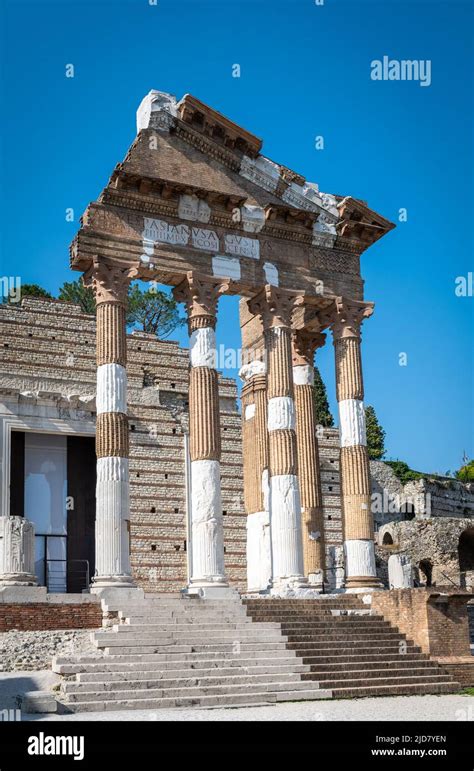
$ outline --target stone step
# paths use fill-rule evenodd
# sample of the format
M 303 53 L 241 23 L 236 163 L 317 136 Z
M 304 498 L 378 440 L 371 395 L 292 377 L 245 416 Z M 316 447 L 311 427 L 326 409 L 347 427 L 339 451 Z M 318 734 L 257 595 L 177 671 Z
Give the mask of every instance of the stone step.
M 408 662 L 424 661 L 429 659 L 426 655 L 420 652 L 408 652 L 402 655 L 397 648 L 396 650 L 389 650 L 388 652 L 372 653 L 357 653 L 355 652 L 348 654 L 339 651 L 336 653 L 333 652 L 326 655 L 312 655 L 304 656 L 304 662 L 308 664 L 312 667 L 326 666 L 330 667 L 341 665 L 349 665 L 353 663 L 382 662 L 397 661 L 401 659 Z
M 437 679 L 441 676 L 445 680 L 446 676 L 436 664 L 429 664 L 427 661 L 427 666 L 421 666 L 402 667 L 398 668 L 395 666 L 385 669 L 374 669 L 369 666 L 360 669 L 336 670 L 314 671 L 302 674 L 302 679 L 309 681 L 316 681 L 325 682 L 328 680 L 334 681 L 359 680 L 382 680 L 395 678 L 416 677 L 425 677 Z
M 294 651 L 288 651 L 285 647 L 274 650 L 265 649 L 261 650 L 248 650 L 240 653 L 234 650 L 218 651 L 193 652 L 189 649 L 185 653 L 177 651 L 174 647 L 165 652 L 141 654 L 131 653 L 123 654 L 117 653 L 116 649 L 109 655 L 100 657 L 86 656 L 80 656 L 68 658 L 60 657 L 53 659 L 53 671 L 63 674 L 73 673 L 77 671 L 87 671 L 87 667 L 97 666 L 102 667 L 115 667 L 115 671 L 120 671 L 120 667 L 135 666 L 139 668 L 146 668 L 150 666 L 163 666 L 167 664 L 181 664 L 222 663 L 234 662 L 247 661 L 275 661 L 279 663 L 298 660 Z
M 251 660 L 239 662 L 235 662 L 234 666 L 221 662 L 217 662 L 212 666 L 207 663 L 185 667 L 178 667 L 178 663 L 171 663 L 164 666 L 158 664 L 154 670 L 151 665 L 145 669 L 141 667 L 132 670 L 116 669 L 96 668 L 78 673 L 75 680 L 79 683 L 96 683 L 106 678 L 107 682 L 137 681 L 170 678 L 178 679 L 190 677 L 192 675 L 200 677 L 212 677 L 217 673 L 221 676 L 235 676 L 236 673 L 255 676 L 262 675 L 276 677 L 280 675 L 308 673 L 310 669 L 309 665 L 295 664 L 293 659 L 286 664 L 279 665 L 265 664 L 253 664 Z
M 148 710 L 164 708 L 203 708 L 268 705 L 279 702 L 327 699 L 333 698 L 330 691 L 313 689 L 294 691 L 290 690 L 277 692 L 262 692 L 239 694 L 206 696 L 199 697 L 195 696 L 174 698 L 147 698 L 128 700 L 117 700 L 110 701 L 102 700 L 79 703 L 67 703 L 68 709 L 73 712 L 98 712 L 134 709 Z
M 383 677 L 377 676 L 370 677 L 368 674 L 364 677 L 344 678 L 331 678 L 319 679 L 318 682 L 321 688 L 328 688 L 335 691 L 339 688 L 364 687 L 382 685 L 429 684 L 441 682 L 447 682 L 449 678 L 443 673 L 437 675 L 429 673 L 430 674 L 416 674 L 398 675 L 391 677 L 387 676 Z
M 346 641 L 343 647 L 339 647 L 336 655 L 334 646 L 325 645 L 306 647 L 299 647 L 296 643 L 287 644 L 287 650 L 294 650 L 295 654 L 303 659 L 305 664 L 310 659 L 326 656 L 333 657 L 337 655 L 342 657 L 351 656 L 357 654 L 371 655 L 372 650 L 376 651 L 384 656 L 388 654 L 393 655 L 406 655 L 409 653 L 420 653 L 420 649 L 413 646 L 408 646 L 405 653 L 401 653 L 399 645 L 380 645 L 379 640 L 371 644 L 365 643 L 362 645 L 351 645 L 350 641 Z
M 195 671 L 203 669 L 250 668 L 259 668 L 289 667 L 294 671 L 310 671 L 310 665 L 303 665 L 296 657 L 289 655 L 272 657 L 272 651 L 267 656 L 264 651 L 257 657 L 250 658 L 252 652 L 245 653 L 245 658 L 237 655 L 227 658 L 217 657 L 211 659 L 209 655 L 195 654 L 186 658 L 172 657 L 165 661 L 163 656 L 156 660 L 151 656 L 142 657 L 141 661 L 136 661 L 136 657 L 119 657 L 109 656 L 94 662 L 82 662 L 72 661 L 53 664 L 53 670 L 59 674 L 68 675 L 79 673 L 89 673 L 94 674 L 103 672 L 108 673 L 137 673 L 150 671 L 187 670 Z
M 333 646 L 333 650 L 337 650 L 342 644 L 346 647 L 364 647 L 395 646 L 399 647 L 400 643 L 404 642 L 402 637 L 398 635 L 353 635 L 349 636 L 341 635 L 329 635 L 309 636 L 296 636 L 287 643 L 290 649 L 309 648 L 317 649 L 321 647 Z
M 407 669 L 414 672 L 414 669 L 431 669 L 439 671 L 439 669 L 435 663 L 430 660 L 406 660 L 406 656 L 400 656 L 397 658 L 391 658 L 386 660 L 376 661 L 371 660 L 339 663 L 335 663 L 334 659 L 331 663 L 310 665 L 311 677 L 327 676 L 328 674 L 337 674 L 341 675 L 347 673 L 371 670 L 375 672 L 400 671 Z
M 240 641 L 217 643 L 210 644 L 194 643 L 191 645 L 180 645 L 176 642 L 151 645 L 135 645 L 137 646 L 124 645 L 124 641 L 119 641 L 119 645 L 111 646 L 109 643 L 107 647 L 103 649 L 106 656 L 108 656 L 112 653 L 120 655 L 129 655 L 134 656 L 138 654 L 146 655 L 147 654 L 171 652 L 176 653 L 200 653 L 207 654 L 211 652 L 220 653 L 230 653 L 234 650 L 247 653 L 250 651 L 255 651 L 266 652 L 279 650 L 286 651 L 286 645 L 284 641 L 280 642 L 273 642 L 269 643 L 264 641 L 252 642 L 238 642 Z
M 403 636 L 397 632 L 389 629 L 385 631 L 359 631 L 352 633 L 345 633 L 342 631 L 334 632 L 330 631 L 326 633 L 317 632 L 313 633 L 295 634 L 285 633 L 288 640 L 291 645 L 297 644 L 302 645 L 327 643 L 331 642 L 337 644 L 341 642 L 355 644 L 371 641 L 375 643 L 392 643 L 404 640 Z
M 186 698 L 221 695 L 235 695 L 285 691 L 290 690 L 294 692 L 311 690 L 309 684 L 300 681 L 292 683 L 267 681 L 256 684 L 247 683 L 241 684 L 225 684 L 202 687 L 176 687 L 164 688 L 160 687 L 146 689 L 147 697 L 156 699 L 185 697 Z M 143 689 L 118 689 L 105 692 L 93 690 L 85 690 L 75 693 L 67 693 L 67 704 L 92 701 L 97 701 L 106 694 L 107 701 L 112 701 L 125 699 L 129 702 L 143 697 Z M 314 683 L 314 691 L 319 691 L 318 686 Z
M 188 644 L 197 645 L 206 644 L 210 645 L 231 644 L 237 642 L 268 644 L 273 643 L 285 643 L 286 637 L 278 633 L 257 633 L 245 634 L 242 630 L 224 631 L 205 634 L 201 632 L 194 635 L 190 634 L 160 633 L 149 633 L 137 634 L 132 626 L 130 633 L 126 629 L 109 633 L 99 632 L 92 635 L 92 640 L 96 646 L 101 648 L 126 645 L 127 647 L 136 646 L 164 645 L 177 644 L 184 645 Z
M 147 624 L 165 624 L 172 625 L 176 624 L 187 625 L 216 623 L 219 624 L 233 624 L 250 625 L 254 622 L 251 617 L 244 614 L 161 614 L 141 614 L 134 612 L 125 612 L 119 611 L 118 616 L 120 621 L 127 621 L 128 623 Z M 271 620 L 270 623 L 279 623 L 279 622 Z
M 336 621 L 329 621 L 327 622 L 312 622 L 308 623 L 288 622 L 282 622 L 277 625 L 284 633 L 299 633 L 304 634 L 310 632 L 334 631 L 349 635 L 360 631 L 369 633 L 374 632 L 395 631 L 388 622 L 379 622 L 370 624 L 354 622 L 355 623 L 343 623 Z M 276 622 L 268 622 L 273 625 Z
M 140 624 L 133 623 L 129 624 L 115 624 L 109 628 L 113 633 L 126 634 L 154 635 L 159 634 L 179 635 L 183 637 L 190 636 L 195 632 L 197 636 L 210 633 L 212 636 L 216 635 L 220 636 L 224 633 L 233 634 L 237 632 L 242 635 L 251 636 L 261 635 L 265 638 L 269 636 L 281 633 L 281 628 L 279 624 L 266 624 L 261 626 L 254 624 L 241 624 L 237 623 L 231 624 L 200 623 L 194 624 Z M 102 631 L 96 634 L 105 634 Z
M 132 601 L 121 600 L 104 602 L 104 609 L 108 612 L 114 612 L 131 610 L 144 611 L 154 610 L 167 612 L 171 610 L 182 612 L 190 611 L 197 612 L 201 611 L 205 613 L 209 611 L 228 612 L 238 612 L 245 609 L 240 600 L 175 600 L 148 599 Z
M 381 615 L 355 614 L 349 614 L 335 615 L 331 613 L 323 614 L 298 614 L 270 613 L 266 614 L 258 613 L 253 613 L 251 617 L 253 621 L 262 623 L 275 622 L 287 624 L 300 624 L 304 625 L 317 624 L 338 623 L 348 625 L 355 623 L 375 624 L 380 623 L 388 624 Z
M 445 682 L 440 682 L 425 684 L 411 684 L 407 683 L 394 685 L 377 685 L 371 684 L 369 687 L 362 685 L 355 687 L 345 687 L 336 689 L 332 691 L 333 698 L 357 698 L 381 696 L 416 695 L 428 695 L 456 693 L 461 687 L 458 683 L 446 680 Z
M 177 678 L 168 676 L 162 677 L 153 676 L 148 679 L 140 678 L 123 680 L 101 680 L 97 674 L 95 681 L 66 682 L 63 686 L 63 691 L 66 695 L 88 693 L 92 690 L 96 692 L 103 692 L 128 690 L 132 691 L 168 689 L 207 688 L 233 686 L 258 684 L 264 687 L 270 686 L 274 683 L 280 684 L 285 683 L 299 689 L 302 684 L 299 673 L 292 672 L 280 673 L 276 675 L 269 673 L 260 674 L 250 673 L 244 673 L 225 675 L 220 673 L 207 676 L 191 673 Z

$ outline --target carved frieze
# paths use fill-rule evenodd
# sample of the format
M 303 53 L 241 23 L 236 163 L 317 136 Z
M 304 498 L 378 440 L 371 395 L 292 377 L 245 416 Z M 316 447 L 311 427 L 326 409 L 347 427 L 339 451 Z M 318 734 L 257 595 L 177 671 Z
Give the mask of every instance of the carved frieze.
M 247 257 L 258 260 L 260 256 L 260 245 L 258 240 L 240 236 L 235 234 L 228 234 L 224 235 L 225 251 L 230 254 Z

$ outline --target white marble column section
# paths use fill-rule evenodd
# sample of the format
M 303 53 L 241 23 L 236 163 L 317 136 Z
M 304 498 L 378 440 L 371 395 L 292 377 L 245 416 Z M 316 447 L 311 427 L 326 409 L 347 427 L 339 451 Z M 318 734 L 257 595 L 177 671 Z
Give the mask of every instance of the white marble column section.
M 192 536 L 192 571 L 191 582 L 194 586 L 208 583 L 226 585 L 224 562 L 223 526 L 222 516 L 220 459 L 205 458 L 191 460 L 191 514 Z M 204 368 L 215 371 L 217 353 L 214 329 L 209 326 L 193 330 L 190 337 L 190 368 Z M 208 427 L 202 426 L 203 431 Z
M 291 320 L 296 297 L 293 293 L 267 284 L 264 290 L 248 302 L 251 313 L 260 315 L 263 323 L 268 371 L 267 380 L 267 426 L 269 441 L 269 490 L 272 557 L 272 593 L 277 595 L 291 593 L 307 586 L 304 576 L 301 521 L 301 505 L 297 463 L 296 424 L 291 346 Z
M 115 586 L 124 583 L 131 585 L 127 578 L 131 572 L 129 552 L 129 541 L 128 524 L 130 507 L 129 494 L 129 459 L 120 457 L 104 457 L 97 460 L 96 505 L 97 509 L 96 520 L 96 577 L 93 585 L 106 583 Z
M 229 280 L 194 273 L 189 271 L 183 281 L 174 290 L 174 297 L 179 302 L 184 302 L 186 306 L 190 339 L 189 426 L 191 498 L 191 527 L 192 571 L 188 589 L 190 593 L 198 592 L 204 597 L 224 598 L 231 593 L 225 576 L 224 555 L 223 519 L 221 495 L 221 470 L 220 466 L 221 448 L 220 410 L 215 331 L 217 308 L 219 296 L 228 290 Z

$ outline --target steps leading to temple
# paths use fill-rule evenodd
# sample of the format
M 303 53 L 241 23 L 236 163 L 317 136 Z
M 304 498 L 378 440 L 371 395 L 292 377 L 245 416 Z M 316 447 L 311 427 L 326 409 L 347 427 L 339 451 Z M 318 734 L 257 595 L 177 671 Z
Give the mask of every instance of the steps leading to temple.
M 107 627 L 91 635 L 99 652 L 97 657 L 79 656 L 73 659 L 56 659 L 52 668 L 63 676 L 60 700 L 67 709 L 74 712 L 175 707 L 210 707 L 267 704 L 286 701 L 385 695 L 452 693 L 460 686 L 438 665 L 380 616 L 373 615 L 358 595 L 338 595 L 315 600 L 253 599 L 216 602 L 165 597 L 148 597 L 135 603 L 108 605 L 105 610 Z
M 460 687 L 451 676 L 380 616 L 367 613 L 367 608 L 358 595 L 345 595 L 338 597 L 311 601 L 278 599 L 274 598 L 248 599 L 244 601 L 250 616 L 259 623 L 279 623 L 287 641 L 287 648 L 294 651 L 311 670 L 300 675 L 303 681 L 316 681 L 322 689 L 330 689 L 335 698 L 390 695 L 453 693 Z
M 316 681 L 303 681 L 302 675 L 311 673 L 311 666 L 303 664 L 296 652 L 287 649 L 287 641 L 278 622 L 254 622 L 239 599 L 219 602 L 173 598 L 148 597 L 135 603 L 108 605 L 105 610 L 108 627 L 91 635 L 102 657 L 94 658 L 81 656 L 74 659 L 56 659 L 52 668 L 64 676 L 59 699 L 66 708 L 74 712 L 195 706 L 200 707 L 234 706 L 244 704 L 268 704 L 285 701 L 331 698 L 330 690 L 320 688 Z

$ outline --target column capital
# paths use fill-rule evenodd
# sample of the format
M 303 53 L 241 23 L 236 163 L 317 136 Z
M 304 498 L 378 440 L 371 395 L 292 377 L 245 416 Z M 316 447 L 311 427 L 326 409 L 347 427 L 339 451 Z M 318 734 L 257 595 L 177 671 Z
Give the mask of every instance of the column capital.
M 190 333 L 197 329 L 207 327 L 215 328 L 218 302 L 220 296 L 228 291 L 230 283 L 230 279 L 215 278 L 189 271 L 184 279 L 173 291 L 173 295 L 176 301 L 185 303 L 188 317 L 188 324 Z
M 309 365 L 313 366 L 314 354 L 316 350 L 324 345 L 326 340 L 326 334 L 307 329 L 292 330 L 292 366 Z
M 132 279 L 138 277 L 139 271 L 138 263 L 126 264 L 95 256 L 91 266 L 83 275 L 83 282 L 84 286 L 93 290 L 95 296 L 96 304 L 108 302 L 120 303 L 125 306 L 127 302 L 128 287 Z
M 264 328 L 266 330 L 277 327 L 291 327 L 292 316 L 301 294 L 294 290 L 288 290 L 273 286 L 268 284 L 256 295 L 248 300 L 248 306 L 251 313 L 261 317 Z
M 360 338 L 360 330 L 362 322 L 373 314 L 374 306 L 374 302 L 358 301 L 343 297 L 336 297 L 332 306 L 320 315 L 321 321 L 324 326 L 330 326 L 333 333 L 334 342 L 344 339 L 351 338 Z

